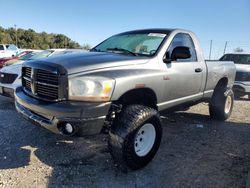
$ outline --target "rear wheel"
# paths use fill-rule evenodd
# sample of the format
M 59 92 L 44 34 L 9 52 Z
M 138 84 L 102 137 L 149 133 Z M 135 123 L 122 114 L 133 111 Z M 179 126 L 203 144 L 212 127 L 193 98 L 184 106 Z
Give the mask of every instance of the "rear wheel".
M 162 130 L 159 116 L 157 111 L 151 108 L 145 106 L 139 105 L 131 105 L 126 107 L 121 113 L 117 115 L 116 119 L 110 132 L 109 145 L 110 152 L 114 160 L 120 167 L 125 168 L 129 168 L 135 170 L 141 168 L 145 166 L 152 160 L 156 153 L 159 147 L 161 140 L 162 134 Z
M 227 120 L 231 115 L 233 109 L 234 99 L 234 95 L 232 90 L 230 89 L 224 88 L 220 88 L 216 90 L 215 90 L 213 95 L 212 100 L 209 105 L 209 109 L 210 115 L 213 119 L 215 119 L 223 121 Z

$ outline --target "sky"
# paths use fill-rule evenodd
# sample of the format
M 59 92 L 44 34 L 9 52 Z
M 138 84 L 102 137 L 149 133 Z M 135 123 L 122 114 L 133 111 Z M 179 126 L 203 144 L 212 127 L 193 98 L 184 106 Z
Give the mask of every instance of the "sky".
M 200 41 L 205 52 L 206 58 L 208 58 L 210 43 L 212 39 L 212 58 L 217 58 L 222 55 L 226 41 L 228 41 L 226 52 L 229 52 L 238 47 L 242 48 L 246 51 L 250 52 L 250 0 L 152 0 L 128 0 L 124 1 L 112 0 L 59 0 L 13 0 L 9 1 L 5 0 L 0 0 L 0 26 L 5 28 L 12 27 L 16 24 L 18 28 L 22 28 L 26 29 L 31 28 L 37 32 L 60 33 L 64 34 L 81 44 L 89 44 L 93 46 L 110 36 L 122 32 L 136 29 L 153 28 L 181 28 L 191 30 L 196 33 Z

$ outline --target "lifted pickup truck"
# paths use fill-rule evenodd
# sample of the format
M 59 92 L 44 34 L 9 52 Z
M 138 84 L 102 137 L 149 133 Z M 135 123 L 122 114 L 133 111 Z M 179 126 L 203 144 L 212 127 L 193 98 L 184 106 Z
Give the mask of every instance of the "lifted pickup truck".
M 24 64 L 22 70 L 22 86 L 15 91 L 16 109 L 26 118 L 55 133 L 70 135 L 77 133 L 81 135 L 88 135 L 100 133 L 104 130 L 109 130 L 109 143 L 110 152 L 116 163 L 125 168 L 136 169 L 142 168 L 149 163 L 156 153 L 160 145 L 162 134 L 161 122 L 159 113 L 179 106 L 186 107 L 202 102 L 208 102 L 211 117 L 220 120 L 227 120 L 231 114 L 233 106 L 233 93 L 231 89 L 233 85 L 236 72 L 234 62 L 221 62 L 211 61 L 205 62 L 199 42 L 193 33 L 185 30 L 175 29 L 149 29 L 126 32 L 113 36 L 98 45 L 88 52 L 83 54 L 74 54 L 48 58 L 43 60 L 31 61 Z

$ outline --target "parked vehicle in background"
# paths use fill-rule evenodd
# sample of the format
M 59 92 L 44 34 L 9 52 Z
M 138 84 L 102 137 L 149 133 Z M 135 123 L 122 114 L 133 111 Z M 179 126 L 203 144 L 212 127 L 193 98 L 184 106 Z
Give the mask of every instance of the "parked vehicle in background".
M 15 64 L 8 66 L 6 66 L 0 70 L 0 95 L 6 96 L 9 97 L 14 97 L 14 89 L 21 85 L 21 70 L 23 62 L 32 60 L 36 60 L 53 56 L 61 55 L 71 53 L 78 53 L 83 52 L 83 50 L 65 49 L 48 49 L 50 50 L 45 50 L 41 52 L 37 53 L 28 54 L 20 58 Z
M 224 121 L 230 117 L 233 107 L 233 93 L 232 88 L 235 76 L 235 66 L 233 62 L 205 61 L 199 42 L 194 34 L 190 31 L 175 29 L 149 29 L 126 32 L 116 35 L 106 40 L 87 53 L 54 57 L 43 60 L 25 62 L 22 69 L 22 87 L 18 87 L 15 92 L 16 108 L 23 116 L 37 124 L 53 132 L 69 136 L 77 133 L 81 135 L 93 135 L 105 130 L 109 130 L 109 144 L 110 152 L 116 163 L 125 168 L 138 169 L 143 167 L 149 163 L 156 153 L 160 145 L 162 134 L 161 122 L 159 113 L 179 106 L 186 107 L 202 102 L 209 102 L 210 117 Z
M 238 98 L 248 95 L 249 100 L 250 98 L 250 54 L 244 53 L 229 53 L 231 54 L 226 54 L 219 60 L 224 61 L 232 61 L 235 63 L 236 67 L 236 74 L 235 83 L 233 88 L 236 98 Z
M 28 54 L 34 52 L 32 51 L 23 51 L 21 52 L 15 56 L 11 57 L 1 58 L 0 61 L 0 70 L 6 63 L 10 65 L 11 64 L 15 63 L 17 61 L 22 57 Z
M 19 53 L 19 49 L 13 44 L 0 44 L 0 58 L 9 57 L 15 56 Z

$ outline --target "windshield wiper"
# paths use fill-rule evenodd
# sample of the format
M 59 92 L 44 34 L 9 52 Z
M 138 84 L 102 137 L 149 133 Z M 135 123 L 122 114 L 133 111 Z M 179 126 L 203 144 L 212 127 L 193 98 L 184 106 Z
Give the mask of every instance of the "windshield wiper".
M 101 50 L 94 48 L 93 48 L 88 51 L 93 52 L 104 52 L 106 51 L 101 51 Z
M 93 48 L 88 51 L 93 52 L 99 51 L 95 48 Z
M 130 54 L 134 56 L 138 56 L 139 55 L 126 49 L 120 48 L 107 48 L 108 51 L 119 51 L 124 52 Z

